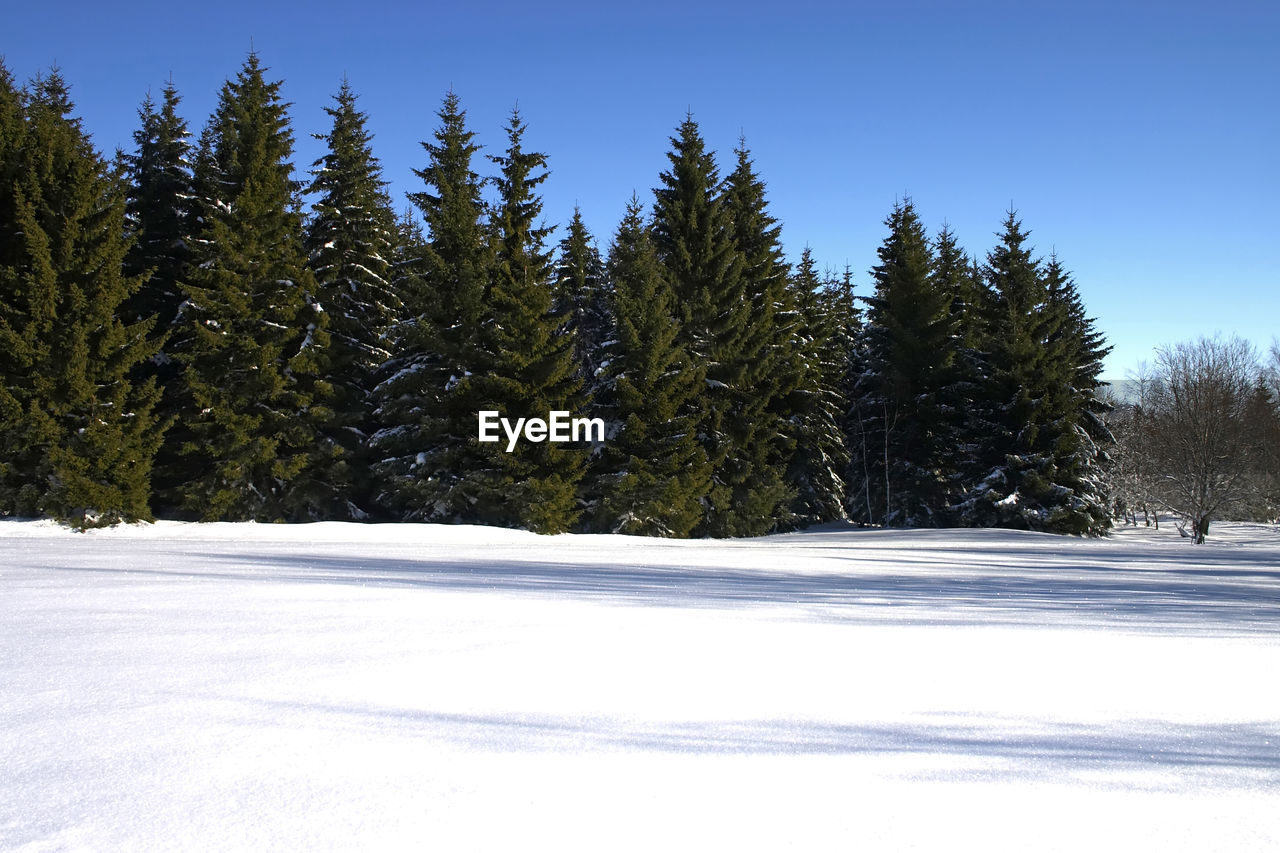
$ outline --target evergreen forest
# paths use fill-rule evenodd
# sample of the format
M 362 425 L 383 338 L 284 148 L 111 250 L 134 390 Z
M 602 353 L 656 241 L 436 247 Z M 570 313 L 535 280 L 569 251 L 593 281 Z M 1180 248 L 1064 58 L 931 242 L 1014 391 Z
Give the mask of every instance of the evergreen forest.
M 323 116 L 314 116 L 327 152 L 313 164 L 294 163 L 294 129 L 278 81 L 253 53 L 219 93 L 215 110 L 195 133 L 173 84 L 141 102 L 133 148 L 109 157 L 94 148 L 57 70 L 20 84 L 0 65 L 0 517 L 50 517 L 81 527 L 163 518 L 211 521 L 417 521 L 676 537 L 747 537 L 842 519 L 875 526 L 994 527 L 1098 536 L 1110 526 L 1108 427 L 1099 374 L 1107 349 L 1062 258 L 1038 256 L 1016 211 L 994 218 L 996 245 L 971 254 L 947 227 L 930 234 L 907 197 L 889 209 L 867 293 L 855 293 L 853 272 L 824 270 L 808 251 L 788 264 L 765 184 L 745 139 L 726 157 L 709 150 L 692 115 L 678 122 L 652 196 L 631 198 L 613 234 L 592 235 L 577 210 L 557 228 L 539 196 L 552 154 L 525 148 L 526 115 L 511 111 L 500 150 L 484 153 L 457 94 L 446 93 L 425 141 L 407 211 L 397 214 L 356 93 L 343 82 Z M 535 418 L 557 409 L 604 421 L 604 441 L 484 443 L 477 440 L 477 413 Z

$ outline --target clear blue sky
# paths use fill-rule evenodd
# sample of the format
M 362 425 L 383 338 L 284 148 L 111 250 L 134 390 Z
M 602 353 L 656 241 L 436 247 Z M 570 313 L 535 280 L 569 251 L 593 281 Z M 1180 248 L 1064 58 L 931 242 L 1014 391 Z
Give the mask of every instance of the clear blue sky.
M 310 134 L 327 130 L 326 106 L 345 74 L 359 95 L 399 207 L 416 182 L 441 99 L 450 86 L 459 94 L 479 142 L 498 154 L 505 117 L 516 103 L 529 124 L 525 143 L 548 153 L 552 172 L 543 193 L 549 222 L 564 223 L 577 203 L 604 250 L 633 190 L 649 201 L 676 126 L 690 109 L 724 166 L 743 132 L 766 184 L 791 259 L 810 245 L 820 266 L 851 267 L 863 294 L 894 198 L 911 195 L 931 232 L 948 221 L 970 252 L 985 253 L 1010 203 L 1017 209 L 1041 254 L 1056 248 L 1114 349 L 1105 375 L 1119 379 L 1159 345 L 1217 332 L 1239 334 L 1265 347 L 1280 328 L 1280 6 L 1273 2 L 858 3 L 644 2 L 438 3 L 170 3 L 21 3 L 6 8 L 0 46 L 10 71 L 23 80 L 57 62 L 70 83 L 79 114 L 104 151 L 131 146 L 138 103 L 172 76 L 184 98 L 184 113 L 198 135 L 222 82 L 237 72 L 252 43 L 292 104 L 300 167 L 320 154 Z

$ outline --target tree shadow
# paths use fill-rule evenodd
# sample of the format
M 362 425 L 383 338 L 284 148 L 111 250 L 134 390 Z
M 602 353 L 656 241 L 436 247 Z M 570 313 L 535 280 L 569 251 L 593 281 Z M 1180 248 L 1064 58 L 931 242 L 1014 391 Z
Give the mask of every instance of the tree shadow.
M 785 569 L 725 568 L 726 552 L 717 550 L 710 565 L 695 565 L 707 555 L 696 550 L 661 552 L 672 564 L 628 560 L 626 553 L 570 549 L 562 560 L 537 559 L 541 549 L 529 550 L 527 559 L 508 548 L 494 548 L 491 557 L 436 547 L 410 557 L 341 555 L 272 549 L 203 553 L 199 569 L 184 568 L 190 551 L 168 542 L 169 552 L 155 555 L 150 568 L 96 568 L 101 571 L 181 577 L 417 588 L 570 598 L 610 604 L 694 608 L 783 607 L 806 609 L 805 618 L 844 622 L 945 625 L 1093 625 L 1136 630 L 1165 626 L 1191 632 L 1276 633 L 1280 625 L 1280 570 L 1241 568 L 1238 554 L 1230 567 L 1184 562 L 1152 568 L 1149 553 L 1119 558 L 1100 549 L 1055 556 L 1042 549 L 958 546 L 950 550 L 841 547 L 786 549 Z
M 917 716 L 907 722 L 843 723 L 797 719 L 756 719 L 720 721 L 650 721 L 604 716 L 571 716 L 547 714 L 453 713 L 405 708 L 247 699 L 291 720 L 308 713 L 312 722 L 354 732 L 393 723 L 397 730 L 474 749 L 508 752 L 590 752 L 614 750 L 711 755 L 945 756 L 956 761 L 938 763 L 955 769 L 928 770 L 927 778 L 982 775 L 1004 779 L 1049 780 L 1069 774 L 1126 771 L 1252 771 L 1258 784 L 1280 784 L 1280 726 L 1274 723 L 1190 724 L 1135 720 L 1103 725 L 984 717 L 939 713 Z

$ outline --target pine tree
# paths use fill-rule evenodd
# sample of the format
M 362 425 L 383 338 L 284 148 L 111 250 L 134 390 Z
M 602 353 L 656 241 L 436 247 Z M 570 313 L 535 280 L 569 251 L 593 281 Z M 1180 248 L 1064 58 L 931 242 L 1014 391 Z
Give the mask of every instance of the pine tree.
M 663 186 L 656 189 L 652 233 L 658 257 L 673 288 L 675 317 L 681 322 L 679 342 L 693 361 L 706 366 L 706 387 L 691 402 L 694 425 L 712 470 L 711 484 L 704 498 L 704 519 L 696 531 L 703 536 L 744 536 L 766 532 L 775 520 L 766 513 L 778 504 L 765 491 L 764 500 L 747 505 L 739 500 L 753 484 L 748 449 L 740 444 L 745 419 L 739 416 L 751 402 L 747 390 L 754 343 L 749 326 L 753 307 L 743 284 L 743 257 L 734 241 L 733 223 L 723 200 L 721 184 L 712 154 L 707 152 L 696 123 L 690 115 L 679 127 L 668 156 L 672 169 L 659 175 Z
M 801 391 L 811 371 L 799 346 L 801 321 L 789 283 L 789 273 L 780 242 L 781 225 L 769 214 L 763 181 L 758 176 L 743 138 L 735 151 L 736 166 L 726 179 L 722 198 L 741 265 L 741 288 L 749 313 L 734 353 L 732 387 L 735 392 L 729 426 L 734 446 L 734 508 L 745 519 L 736 532 L 749 535 L 793 524 L 790 507 L 794 494 L 785 480 L 799 437 L 799 410 L 805 405 Z
M 178 415 L 192 408 L 190 398 L 186 398 L 179 353 L 190 347 L 190 334 L 180 334 L 179 317 L 185 299 L 184 284 L 190 277 L 196 228 L 190 138 L 187 122 L 177 114 L 181 98 L 171 82 L 165 86 L 159 110 L 148 94 L 139 112 L 141 126 L 134 134 L 136 151 L 121 157 L 128 182 L 127 199 L 128 229 L 135 240 L 125 261 L 126 274 L 142 277 L 142 285 L 122 308 L 124 318 L 133 322 L 154 318 L 157 331 L 163 335 L 163 345 L 155 357 L 139 365 L 136 374 L 139 378 L 154 377 L 162 393 L 158 410 L 171 425 L 157 454 L 153 484 L 158 510 L 168 513 L 181 502 L 176 490 L 186 481 L 187 467 L 180 455 L 181 445 L 189 439 L 188 428 Z
M 14 191 L 17 180 L 23 171 L 24 143 L 26 128 L 24 94 L 16 85 L 11 74 L 0 58 L 0 230 L 0 263 L 6 271 L 20 264 L 23 258 L 17 221 L 17 207 L 20 199 Z M 12 291 L 5 291 L 6 305 L 20 294 Z M 0 465 L 5 464 L 0 456 Z
M 860 298 L 855 295 L 851 268 L 847 265 L 838 276 L 829 270 L 823 277 L 820 304 L 831 323 L 830 357 L 835 380 L 834 391 L 839 410 L 837 419 L 847 457 L 841 476 L 844 494 L 844 506 L 848 517 L 866 519 L 873 515 L 867 485 L 870 479 L 869 471 L 862 467 L 863 457 L 858 451 L 864 435 L 854 403 L 866 370 L 865 335 Z
M 974 347 L 983 336 L 983 310 L 986 300 L 986 293 L 980 269 L 960 246 L 954 233 L 948 225 L 944 224 L 933 242 L 933 265 L 931 271 L 934 287 L 948 297 L 953 326 L 962 347 Z
M 962 249 L 950 228 L 944 225 L 935 239 L 931 275 L 934 289 L 949 298 L 954 357 L 947 380 L 939 391 L 939 402 L 948 438 L 944 441 L 942 459 L 946 508 L 941 521 L 947 525 L 960 522 L 955 505 L 963 501 L 968 485 L 986 474 L 973 460 L 980 457 L 980 449 L 997 428 L 999 414 L 985 396 L 985 377 L 989 375 L 989 357 L 984 348 L 991 300 L 978 266 Z
M 43 401 L 49 385 L 39 374 L 49 369 L 51 339 L 56 321 L 59 296 L 47 238 L 27 229 L 35 211 L 23 192 L 41 194 L 41 186 L 30 187 L 32 175 L 28 173 L 27 161 L 35 159 L 27 141 L 26 93 L 18 89 L 6 67 L 0 62 L 0 347 L 5 353 L 0 366 L 0 515 L 32 516 L 43 512 L 49 476 L 48 451 L 59 439 L 57 426 Z
M 1060 263 L 1054 252 L 1043 270 L 1048 307 L 1063 316 L 1057 336 L 1047 342 L 1058 364 L 1069 369 L 1062 370 L 1065 419 L 1064 428 L 1055 445 L 1058 482 L 1070 490 L 1071 498 L 1059 507 L 1051 524 L 1054 531 L 1081 535 L 1100 535 L 1109 530 L 1111 499 L 1106 483 L 1107 447 L 1115 443 L 1104 420 L 1111 407 L 1101 399 L 1103 360 L 1111 350 L 1088 316 L 1073 279 Z
M 845 404 L 842 386 L 845 376 L 848 352 L 842 332 L 849 319 L 845 307 L 835 291 L 824 288 L 818 277 L 810 249 L 805 247 L 791 283 L 800 319 L 795 332 L 803 371 L 801 385 L 795 390 L 792 421 L 796 444 L 786 480 L 796 496 L 792 512 L 800 524 L 813 524 L 847 517 L 845 477 L 850 461 L 844 438 L 843 423 Z
M 489 157 L 501 170 L 496 181 L 499 197 L 492 216 L 493 261 L 488 299 L 490 314 L 485 320 L 482 341 L 489 369 L 474 381 L 485 410 L 496 410 L 506 417 L 546 417 L 550 411 L 576 412 L 580 408 L 582 383 L 575 370 L 573 337 L 561 333 L 567 319 L 554 311 L 550 254 L 543 248 L 549 229 L 536 224 L 543 205 L 535 190 L 547 178 L 545 155 L 523 150 L 524 123 L 514 110 L 507 128 L 509 146 L 503 155 Z M 581 514 L 576 491 L 584 469 L 586 450 L 547 440 L 518 442 L 510 452 L 496 444 L 489 445 L 490 464 L 496 469 L 476 507 L 485 521 L 547 533 L 567 532 Z
M 188 276 L 192 256 L 193 230 L 191 155 L 190 134 L 186 121 L 176 113 L 181 99 L 175 86 L 171 82 L 163 89 L 163 100 L 159 110 L 148 94 L 139 112 L 141 127 L 133 134 L 137 151 L 123 157 L 128 181 L 128 223 L 135 240 L 126 261 L 128 274 L 143 277 L 143 284 L 124 309 L 133 321 L 155 316 L 158 330 L 167 331 L 173 325 L 185 296 L 181 286 Z
M 1041 342 L 1047 331 L 1039 308 L 1046 300 L 1039 265 L 1024 245 L 1027 235 L 1011 210 L 1006 218 L 1000 244 L 988 253 L 983 274 L 990 294 L 982 347 L 988 354 L 989 372 L 982 392 L 993 415 L 990 430 L 975 459 L 976 469 L 983 472 L 960 505 L 963 523 L 970 526 L 1043 529 L 1044 516 L 1036 499 L 1045 492 L 1051 459 L 1046 457 L 1038 441 L 1038 428 L 1032 419 L 1042 392 L 1038 378 L 1043 352 Z M 1024 493 L 1022 480 L 1030 479 Z
M 372 396 L 376 371 L 390 356 L 390 329 L 401 308 L 391 282 L 397 227 L 378 161 L 373 154 L 365 114 L 357 109 L 355 96 L 345 79 L 331 107 L 325 108 L 333 123 L 329 134 L 315 136 L 326 143 L 327 152 L 314 163 L 308 193 L 317 197 L 307 224 L 304 246 L 318 290 L 318 300 L 328 319 L 329 347 L 326 360 L 327 380 L 333 389 L 332 408 L 334 415 L 323 427 L 326 440 L 341 451 L 330 457 L 334 466 L 322 476 L 330 484 L 331 504 L 323 509 L 327 518 L 365 519 L 372 503 L 368 440 L 374 429 Z
M 992 302 L 986 345 L 990 355 L 986 395 L 997 417 L 979 458 L 987 472 L 971 489 L 961 506 L 964 523 L 1075 534 L 1101 532 L 1107 524 L 1105 505 L 1099 510 L 1084 460 L 1090 453 L 1081 427 L 1081 399 L 1074 390 L 1085 349 L 1078 325 L 1073 332 L 1068 287 L 1059 268 L 1050 276 L 1024 245 L 1028 236 L 1011 210 L 1005 221 L 1000 244 L 987 255 L 986 275 Z
M 306 265 L 297 183 L 292 179 L 293 136 L 278 82 L 267 82 L 256 54 L 251 53 L 235 80 L 224 84 L 217 108 L 201 138 L 195 176 L 201 224 L 195 269 L 185 290 L 190 304 L 183 315 L 192 344 L 181 356 L 193 409 L 184 414 L 191 432 L 181 451 L 192 475 L 183 488 L 185 506 L 203 520 L 304 520 L 322 517 L 333 502 L 335 485 L 324 480 L 339 449 L 320 432 L 332 413 L 328 406 L 333 391 L 324 378 L 328 333 L 315 282 Z
M 613 309 L 603 262 L 578 208 L 576 206 L 566 235 L 559 244 L 554 277 L 554 288 L 559 310 L 569 318 L 564 333 L 574 336 L 574 358 L 577 374 L 589 392 L 593 391 L 597 383 L 602 363 L 604 347 L 614 333 Z
M 125 233 L 125 200 L 122 185 L 75 118 L 66 85 L 57 70 L 33 82 L 25 98 L 14 90 L 8 71 L 0 66 L 0 269 L 0 351 L 5 351 L 0 381 L 0 515 L 48 515 L 84 526 L 149 518 L 150 470 L 162 430 L 153 411 L 159 395 L 151 379 L 135 383 L 130 378 L 138 364 L 151 357 L 159 345 L 150 335 L 153 322 L 125 323 L 116 315 L 140 282 L 122 274 L 128 243 Z
M 674 296 L 642 218 L 642 204 L 633 196 L 609 254 L 609 274 L 615 298 L 618 335 L 605 351 L 604 381 L 598 398 L 608 420 L 608 438 L 591 472 L 600 496 L 592 527 L 605 532 L 674 537 L 687 537 L 703 519 L 701 500 L 710 484 L 710 470 L 706 455 L 695 434 L 693 402 L 705 386 L 705 366 L 695 362 L 680 343 L 680 326 L 674 315 Z
M 933 260 L 926 234 L 910 199 L 897 203 L 885 223 L 891 231 L 878 251 L 880 262 L 872 271 L 876 284 L 875 294 L 867 299 L 866 368 L 855 403 L 862 432 L 857 448 L 863 470 L 870 473 L 866 483 L 873 515 L 866 520 L 888 525 L 935 526 L 943 523 L 949 478 L 947 468 L 953 437 L 949 429 L 946 394 L 955 360 L 955 340 L 950 294 L 932 275 Z
M 0 389 L 0 494 L 0 514 L 34 516 L 44 511 L 49 473 L 48 451 L 60 438 L 56 422 L 44 404 L 50 382 L 39 374 L 48 370 L 59 296 L 47 238 L 27 227 L 35 214 L 34 206 L 24 195 L 35 194 L 37 202 L 42 192 L 38 180 L 33 188 L 27 162 L 35 159 L 37 140 L 27 141 L 26 92 L 18 91 L 6 67 L 0 65 L 0 220 L 0 346 L 7 355 L 0 363 L 3 379 Z
M 395 285 L 404 308 L 392 334 L 395 353 L 383 366 L 375 393 L 380 428 L 372 443 L 379 458 L 374 468 L 381 487 L 379 501 L 401 519 L 421 521 L 473 521 L 480 517 L 476 505 L 494 477 L 489 449 L 477 442 L 477 414 L 482 408 L 475 377 L 483 376 L 489 365 L 481 345 L 481 328 L 487 315 L 485 297 L 492 265 L 479 178 L 470 165 L 477 150 L 456 93 L 449 92 L 438 115 L 441 122 L 432 142 L 422 142 L 430 163 L 416 174 L 427 188 L 409 197 L 423 217 L 429 234 L 422 246 L 411 245 Z

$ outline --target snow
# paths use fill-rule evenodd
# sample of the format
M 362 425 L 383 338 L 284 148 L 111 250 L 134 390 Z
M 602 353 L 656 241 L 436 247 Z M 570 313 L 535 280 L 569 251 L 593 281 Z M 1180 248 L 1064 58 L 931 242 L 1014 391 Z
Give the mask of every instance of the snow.
M 1190 547 L 1171 530 L 1126 529 L 1101 542 L 1008 531 L 860 531 L 838 526 L 750 541 L 665 541 L 606 536 L 551 536 L 469 526 L 164 524 L 75 533 L 45 522 L 0 521 L 0 850 L 499 849 L 1262 850 L 1280 842 L 1280 531 L 1256 525 L 1215 525 L 1208 545 Z

